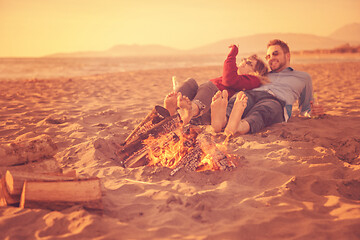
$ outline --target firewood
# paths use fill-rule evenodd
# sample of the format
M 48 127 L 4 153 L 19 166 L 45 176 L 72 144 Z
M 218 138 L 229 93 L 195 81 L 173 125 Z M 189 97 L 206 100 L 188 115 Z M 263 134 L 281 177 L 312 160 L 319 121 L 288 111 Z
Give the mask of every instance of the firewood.
M 41 181 L 31 182 L 25 181 L 21 196 L 20 205 L 21 208 L 38 208 L 54 210 L 61 210 L 76 205 L 80 205 L 87 209 L 94 210 L 102 210 L 103 208 L 101 197 L 101 193 L 100 180 L 97 178 L 92 179 L 68 181 L 46 182 L 39 182 Z
M 41 173 L 34 173 L 22 171 L 7 171 L 5 175 L 6 188 L 10 195 L 16 196 L 17 194 L 20 199 L 20 197 L 23 187 L 23 185 L 25 181 L 69 181 L 74 180 L 74 176 L 65 176 L 61 174 Z M 70 174 L 73 175 L 73 173 Z
M 28 163 L 28 162 L 37 161 L 52 157 L 56 153 L 57 149 L 56 145 L 53 142 L 51 138 L 47 135 L 44 134 L 25 141 L 20 141 L 9 144 L 0 145 L 0 166 L 11 166 Z
M 167 109 L 157 105 L 151 111 L 142 121 L 129 135 L 126 139 L 123 145 L 127 144 L 130 142 L 142 133 L 143 133 L 151 128 L 151 126 L 158 123 L 167 117 L 171 116 L 170 115 Z
M 233 166 L 228 164 L 227 157 L 224 153 L 217 148 L 215 143 L 212 140 L 210 135 L 206 134 L 199 134 L 197 137 L 197 141 L 200 147 L 205 154 L 209 154 L 210 155 L 212 160 L 217 166 L 220 170 L 227 170 L 225 169 L 230 168 Z
M 148 151 L 149 150 L 145 147 L 140 150 L 132 155 L 132 156 L 128 158 L 124 164 L 124 167 L 129 168 L 133 168 L 146 165 L 148 162 L 147 157 Z
M 231 170 L 235 166 L 230 159 L 229 160 L 226 154 L 225 154 L 217 148 L 215 142 L 212 140 L 210 135 L 202 133 L 196 134 L 199 132 L 196 130 L 195 134 L 187 138 L 190 140 L 186 143 L 189 147 L 185 150 L 185 154 L 181 160 L 178 164 L 170 174 L 171 176 L 176 174 L 179 170 L 183 168 L 187 169 L 191 171 L 201 170 L 202 166 L 200 164 L 203 157 L 209 155 L 214 164 L 216 168 L 214 169 L 225 170 Z M 192 141 L 191 138 L 195 138 Z
M 175 167 L 173 171 L 169 174 L 172 176 L 181 169 L 184 168 L 189 169 L 187 170 L 195 171 L 200 161 L 200 159 L 203 154 L 203 152 L 200 146 L 197 142 L 197 137 L 200 129 L 189 126 L 183 134 L 182 146 L 181 153 L 179 154 L 183 154 L 183 156 L 180 161 Z
M 200 157 L 201 157 L 203 153 L 201 149 L 201 148 L 196 145 L 196 146 L 183 157 L 181 162 L 183 162 L 184 167 L 189 170 L 194 171 L 195 171 L 200 162 Z
M 151 127 L 150 129 L 145 132 L 138 135 L 137 138 L 124 146 L 121 147 L 117 153 L 117 155 L 119 159 L 120 165 L 121 163 L 124 167 L 128 158 L 141 149 L 144 148 L 143 140 L 147 139 L 150 135 L 154 136 L 155 137 L 159 136 L 160 134 L 164 134 L 168 133 L 177 128 L 180 126 L 180 120 L 179 116 L 175 115 L 176 116 L 171 116 L 166 118 L 160 122 Z
M 2 177 L 1 180 L 1 185 L 2 193 L 7 204 L 8 205 L 14 205 L 19 203 L 19 198 L 17 197 L 12 196 L 7 190 L 6 184 L 5 181 L 5 177 Z
M 3 191 L 6 191 L 6 188 L 2 187 L 5 185 L 1 182 L 3 182 L 3 178 L 0 178 L 0 207 L 6 207 L 7 205 L 7 203 L 5 195 Z

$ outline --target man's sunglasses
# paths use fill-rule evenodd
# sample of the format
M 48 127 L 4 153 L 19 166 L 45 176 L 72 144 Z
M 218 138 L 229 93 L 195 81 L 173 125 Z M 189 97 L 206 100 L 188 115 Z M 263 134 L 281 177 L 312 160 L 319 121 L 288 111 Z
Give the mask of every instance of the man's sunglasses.
M 274 56 L 278 56 L 279 54 L 279 52 L 278 51 L 274 51 L 271 55 L 269 54 L 264 58 L 267 60 L 269 60 L 272 54 L 273 57 Z

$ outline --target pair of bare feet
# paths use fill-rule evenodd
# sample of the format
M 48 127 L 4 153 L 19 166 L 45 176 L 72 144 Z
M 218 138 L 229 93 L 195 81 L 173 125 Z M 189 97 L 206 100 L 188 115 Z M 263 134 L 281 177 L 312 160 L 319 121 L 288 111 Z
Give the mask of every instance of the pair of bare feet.
M 212 99 L 211 108 L 211 125 L 215 132 L 221 132 L 224 127 L 226 126 L 224 131 L 226 135 L 245 134 L 249 132 L 250 126 L 247 121 L 241 119 L 244 111 L 247 105 L 247 97 L 243 91 L 238 93 L 231 113 L 228 121 L 227 122 L 226 112 L 228 101 L 228 93 L 225 89 L 224 91 L 218 91 Z M 191 101 L 188 97 L 184 96 L 183 97 L 181 93 L 171 92 L 165 97 L 164 103 L 164 107 L 169 111 L 170 115 L 175 115 L 178 111 L 184 125 L 188 124 L 193 117 L 199 115 L 199 110 L 198 106 Z
M 196 104 L 193 103 L 188 97 L 184 96 L 180 93 L 174 91 L 172 92 L 171 92 L 165 97 L 164 102 L 164 106 L 169 112 L 171 116 L 176 114 L 178 112 L 182 121 L 184 125 L 188 124 L 193 117 L 199 114 L 199 109 Z
M 245 109 L 247 105 L 247 97 L 244 92 L 239 92 L 236 97 L 233 108 L 228 121 L 226 115 L 226 110 L 228 102 L 228 93 L 225 89 L 224 91 L 218 91 L 212 99 L 211 108 L 211 125 L 215 132 L 219 132 L 226 126 L 224 131 L 226 135 L 245 134 L 249 132 L 250 126 L 246 120 L 242 120 L 242 116 Z

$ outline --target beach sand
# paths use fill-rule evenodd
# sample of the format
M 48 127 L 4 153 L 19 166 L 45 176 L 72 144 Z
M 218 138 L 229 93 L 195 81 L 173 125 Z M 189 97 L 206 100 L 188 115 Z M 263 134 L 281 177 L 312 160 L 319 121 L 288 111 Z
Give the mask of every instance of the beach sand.
M 52 154 L 53 166 L 30 163 L 27 171 L 49 171 L 57 166 L 64 170 L 75 170 L 79 176 L 97 177 L 101 179 L 104 210 L 102 214 L 86 210 L 78 205 L 61 211 L 7 207 L 0 208 L 0 239 L 337 239 L 360 239 L 360 62 L 293 65 L 295 69 L 308 72 L 313 77 L 313 83 L 321 104 L 325 107 L 326 116 L 320 119 L 305 119 L 297 117 L 297 108 L 289 122 L 274 125 L 257 134 L 232 138 L 226 145 L 228 153 L 238 155 L 238 167 L 231 171 L 193 172 L 183 169 L 170 177 L 170 169 L 158 167 L 123 168 L 116 160 L 115 152 L 128 135 L 155 105 L 162 105 L 164 96 L 172 89 L 171 79 L 174 74 L 180 82 L 191 76 L 201 83 L 221 75 L 222 67 L 199 67 L 179 69 L 151 70 L 99 75 L 85 77 L 53 79 L 30 79 L 0 82 L 0 144 L 5 147 L 9 144 L 33 139 L 42 135 L 49 136 L 58 149 Z M 214 135 L 214 141 L 221 143 L 224 139 L 223 134 Z M 0 167 L 2 175 L 6 169 L 23 168 L 19 167 Z

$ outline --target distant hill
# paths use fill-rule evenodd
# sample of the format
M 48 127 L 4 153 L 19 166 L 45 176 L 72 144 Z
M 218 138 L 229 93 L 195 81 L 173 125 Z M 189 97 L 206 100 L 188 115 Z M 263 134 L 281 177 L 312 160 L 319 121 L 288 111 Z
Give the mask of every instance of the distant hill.
M 172 48 L 164 46 L 158 45 L 139 45 L 133 44 L 135 45 L 117 45 L 107 50 L 103 51 L 89 51 L 69 53 L 59 53 L 46 56 L 47 57 L 112 57 L 133 56 L 144 56 L 167 55 L 174 55 L 178 54 L 183 51 Z
M 266 46 L 269 40 L 277 38 L 286 41 L 289 45 L 291 51 L 302 51 L 320 49 L 331 49 L 348 43 L 353 44 L 360 44 L 360 23 L 353 23 L 338 29 L 328 37 L 324 37 L 308 34 L 282 33 L 276 33 L 258 34 L 249 36 L 227 39 L 189 50 L 181 50 L 159 45 L 117 45 L 105 51 L 92 51 L 69 53 L 59 53 L 50 55 L 45 57 L 118 57 L 139 56 L 192 55 L 225 54 L 227 53 L 227 47 L 232 44 L 239 44 L 239 50 L 240 54 L 259 53 L 265 52 Z
M 281 33 L 269 33 L 267 34 L 260 34 L 244 37 L 228 39 L 224 40 L 211 44 L 198 48 L 191 50 L 194 53 L 200 54 L 211 53 L 225 53 L 225 47 L 234 44 L 239 44 L 239 52 L 244 53 L 254 53 L 265 52 L 267 43 L 269 42 L 269 40 L 277 38 L 283 40 L 288 43 L 291 50 L 294 51 L 305 50 L 309 50 L 321 48 L 332 48 L 345 43 L 340 40 L 335 40 L 330 38 L 307 34 Z
M 360 44 L 360 23 L 353 23 L 351 24 L 345 25 L 345 26 L 338 29 L 332 33 L 329 37 L 334 39 L 341 40 L 353 45 Z

